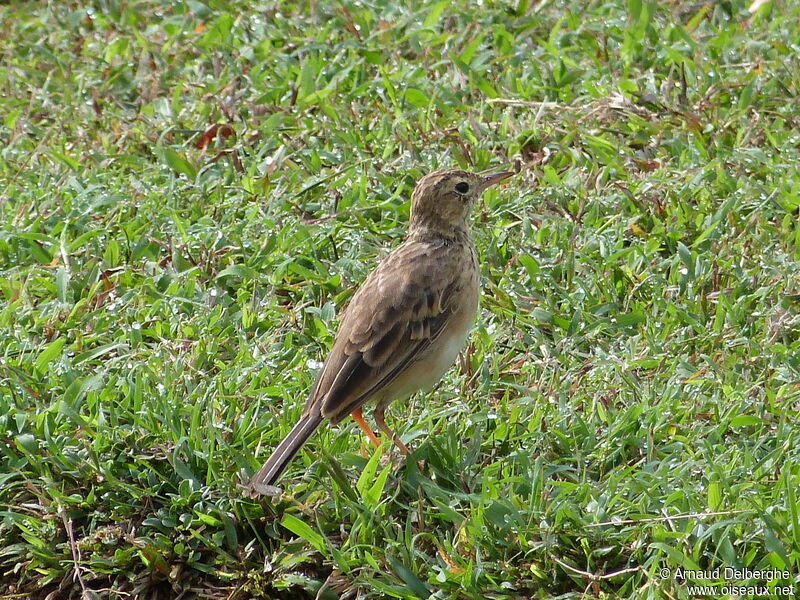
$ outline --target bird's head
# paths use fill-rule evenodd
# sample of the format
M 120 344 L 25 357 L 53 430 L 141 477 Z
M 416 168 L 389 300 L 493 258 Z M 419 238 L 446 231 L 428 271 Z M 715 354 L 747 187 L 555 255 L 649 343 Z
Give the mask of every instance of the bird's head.
M 432 229 L 447 233 L 468 228 L 468 220 L 473 206 L 487 188 L 513 175 L 513 172 L 504 172 L 493 174 L 488 176 L 457 169 L 446 169 L 433 172 L 420 179 L 415 188 L 412 197 L 410 229 L 421 228 Z

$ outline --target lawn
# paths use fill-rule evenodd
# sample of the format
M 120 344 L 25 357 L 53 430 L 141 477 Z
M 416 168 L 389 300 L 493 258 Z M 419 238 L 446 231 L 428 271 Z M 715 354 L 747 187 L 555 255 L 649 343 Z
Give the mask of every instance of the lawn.
M 0 600 L 335 598 L 582 599 L 795 598 L 800 586 L 800 3 L 772 0 L 749 13 L 750 0 L 675 2 L 571 0 L 391 3 L 378 0 L 321 2 L 107 0 L 103 2 L 14 2 L 0 9 L 0 266 Z M 414 182 L 434 168 L 506 169 L 517 163 L 521 174 L 485 194 L 473 222 L 482 268 L 482 305 L 468 346 L 437 388 L 390 407 L 388 419 L 415 452 L 405 461 L 388 441 L 376 452 L 351 420 L 319 431 L 284 474 L 280 498 L 253 499 L 240 486 L 295 422 L 336 331 L 337 316 L 368 272 L 404 236 Z

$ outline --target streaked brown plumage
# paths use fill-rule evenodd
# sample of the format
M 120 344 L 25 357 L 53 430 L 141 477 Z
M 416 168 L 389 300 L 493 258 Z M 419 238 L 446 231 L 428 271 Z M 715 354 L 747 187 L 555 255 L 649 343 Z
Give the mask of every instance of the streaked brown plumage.
M 508 172 L 485 176 L 461 170 L 439 170 L 421 179 L 413 192 L 409 232 L 404 242 L 378 265 L 354 295 L 345 311 L 331 351 L 319 374 L 299 421 L 249 482 L 255 492 L 267 493 L 308 438 L 326 418 L 335 425 L 351 413 L 376 446 L 380 442 L 361 416 L 361 406 L 368 401 L 377 401 L 374 413 L 376 424 L 405 452 L 409 451 L 384 421 L 385 408 L 392 401 L 433 385 L 454 362 L 465 341 L 477 311 L 479 291 L 479 266 L 469 230 L 469 218 L 472 207 L 486 188 L 512 175 Z

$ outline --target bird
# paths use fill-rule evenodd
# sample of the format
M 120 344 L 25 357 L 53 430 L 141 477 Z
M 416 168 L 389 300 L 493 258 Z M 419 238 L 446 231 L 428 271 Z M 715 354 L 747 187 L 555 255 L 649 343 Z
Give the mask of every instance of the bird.
M 412 194 L 408 229 L 404 241 L 378 264 L 357 290 L 344 310 L 332 348 L 321 368 L 298 421 L 245 486 L 257 494 L 272 495 L 281 491 L 275 485 L 295 455 L 325 420 L 334 425 L 351 415 L 375 446 L 382 444 L 363 416 L 362 407 L 366 402 L 376 402 L 373 417 L 379 429 L 389 437 L 404 455 L 410 450 L 385 422 L 385 410 L 391 402 L 433 386 L 451 366 L 464 346 L 477 314 L 480 284 L 478 256 L 470 233 L 470 217 L 473 207 L 486 189 L 514 175 L 509 171 L 485 175 L 458 169 L 441 169 L 420 178 Z

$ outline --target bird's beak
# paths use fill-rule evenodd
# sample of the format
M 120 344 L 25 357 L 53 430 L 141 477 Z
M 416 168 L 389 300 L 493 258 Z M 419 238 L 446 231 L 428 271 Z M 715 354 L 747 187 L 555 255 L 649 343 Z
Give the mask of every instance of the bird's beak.
M 482 192 L 489 187 L 502 181 L 514 175 L 514 172 L 502 172 L 494 174 L 483 177 L 480 185 L 480 192 Z

